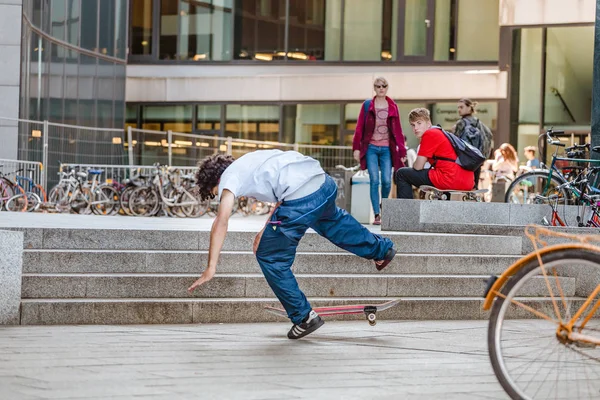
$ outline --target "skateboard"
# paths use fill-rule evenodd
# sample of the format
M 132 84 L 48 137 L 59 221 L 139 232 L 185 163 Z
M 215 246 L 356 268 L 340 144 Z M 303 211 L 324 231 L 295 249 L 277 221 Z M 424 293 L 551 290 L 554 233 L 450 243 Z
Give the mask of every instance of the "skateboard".
M 363 304 L 334 306 L 318 307 L 312 309 L 321 316 L 352 314 L 360 314 L 364 313 L 367 320 L 372 327 L 377 323 L 376 317 L 376 313 L 390 308 L 400 303 L 401 299 L 395 299 L 384 303 L 378 304 Z M 267 311 L 279 316 L 287 318 L 287 313 L 284 309 L 276 307 L 266 306 L 265 308 Z
M 428 185 L 424 185 L 419 187 L 419 191 L 425 194 L 425 199 L 430 200 L 450 200 L 450 196 L 453 194 L 458 194 L 463 196 L 462 199 L 464 201 L 475 201 L 480 202 L 482 201 L 481 196 L 489 191 L 485 189 L 474 190 L 470 191 L 448 190 L 442 190 Z

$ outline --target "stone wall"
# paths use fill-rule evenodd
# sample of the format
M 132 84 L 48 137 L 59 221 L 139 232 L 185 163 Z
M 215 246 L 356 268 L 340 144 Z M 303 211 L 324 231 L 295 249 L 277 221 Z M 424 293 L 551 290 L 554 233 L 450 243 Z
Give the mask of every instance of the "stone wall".
M 19 112 L 20 72 L 21 56 L 21 42 L 22 0 L 0 0 L 0 55 L 0 109 L 0 117 L 18 118 Z M 16 122 L 0 120 L 0 140 L 2 144 L 0 148 L 0 158 L 11 159 L 17 159 L 18 132 Z
M 0 325 L 14 325 L 20 323 L 20 308 L 21 296 L 22 274 L 23 232 L 1 231 L 0 229 Z

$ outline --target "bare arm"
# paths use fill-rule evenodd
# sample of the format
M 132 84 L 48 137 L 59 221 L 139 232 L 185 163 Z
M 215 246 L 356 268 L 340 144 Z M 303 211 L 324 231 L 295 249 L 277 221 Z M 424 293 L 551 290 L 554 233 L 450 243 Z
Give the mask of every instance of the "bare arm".
M 206 269 L 198 280 L 196 280 L 188 290 L 189 292 L 193 292 L 197 287 L 211 280 L 214 276 L 216 272 L 216 268 L 219 257 L 226 235 L 228 228 L 228 221 L 231 215 L 234 206 L 235 196 L 229 190 L 225 189 L 222 194 L 219 206 L 218 214 L 213 223 L 210 236 L 210 240 L 208 260 L 208 265 Z
M 427 158 L 423 156 L 417 156 L 417 157 L 413 165 L 413 168 L 416 170 L 423 170 L 425 165 L 427 161 Z

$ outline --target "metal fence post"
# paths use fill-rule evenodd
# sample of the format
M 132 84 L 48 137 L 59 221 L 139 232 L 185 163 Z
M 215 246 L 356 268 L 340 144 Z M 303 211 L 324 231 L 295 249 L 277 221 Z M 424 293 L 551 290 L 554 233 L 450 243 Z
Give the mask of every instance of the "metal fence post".
M 227 155 L 232 155 L 232 141 L 233 141 L 232 137 L 227 137 Z
M 128 150 L 129 165 L 132 166 L 134 165 L 133 154 L 133 142 L 132 127 L 128 125 L 127 130 Z
M 173 165 L 172 160 L 172 132 L 170 129 L 168 132 L 167 130 L 168 148 L 168 165 L 171 166 Z
M 47 186 L 48 172 L 48 167 L 49 137 L 49 125 L 47 120 L 43 120 L 43 144 L 42 163 L 43 167 L 42 174 L 42 187 L 46 190 L 48 190 Z

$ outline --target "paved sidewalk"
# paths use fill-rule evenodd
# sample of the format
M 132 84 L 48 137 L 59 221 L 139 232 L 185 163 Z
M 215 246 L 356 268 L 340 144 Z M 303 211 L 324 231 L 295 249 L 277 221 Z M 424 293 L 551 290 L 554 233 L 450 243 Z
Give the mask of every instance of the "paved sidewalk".
M 253 399 L 467 399 L 507 399 L 493 373 L 487 354 L 486 335 L 487 321 L 437 321 L 405 322 L 381 321 L 373 328 L 365 322 L 328 322 L 320 330 L 304 339 L 292 341 L 285 338 L 289 323 L 253 324 L 110 326 L 54 326 L 0 327 L 0 398 L 13 400 L 28 399 Z

